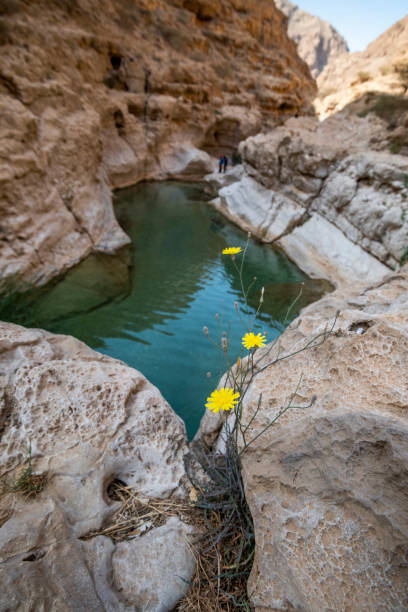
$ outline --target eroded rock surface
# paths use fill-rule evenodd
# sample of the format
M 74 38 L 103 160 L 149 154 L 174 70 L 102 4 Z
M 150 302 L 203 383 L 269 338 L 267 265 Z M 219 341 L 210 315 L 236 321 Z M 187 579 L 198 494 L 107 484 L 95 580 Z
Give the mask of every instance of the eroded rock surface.
M 213 154 L 231 153 L 242 139 L 259 131 L 262 123 L 272 125 L 297 112 L 312 112 L 311 101 L 317 88 L 305 64 L 297 57 L 295 45 L 286 35 L 283 15 L 269 2 L 231 0 L 227 2 L 168 0 L 128 2 L 108 0 L 101 11 L 95 0 L 40 0 L 34 3 L 16 0 L 0 3 L 0 44 L 2 59 L 0 78 L 0 261 L 0 279 L 43 284 L 93 252 L 112 252 L 129 241 L 114 218 L 110 190 L 146 179 L 170 177 L 200 178 L 216 166 Z
M 166 525 L 157 528 L 136 542 L 130 541 L 122 542 L 118 544 L 112 561 L 114 578 L 119 590 L 135 605 L 137 610 L 154 610 L 158 612 L 166 612 L 173 610 L 178 601 L 188 593 L 189 583 L 195 570 L 195 560 L 188 537 L 194 532 L 191 527 L 187 526 L 178 519 L 174 517 L 168 520 Z M 145 578 L 143 582 L 137 579 L 142 574 Z
M 265 242 L 276 242 L 302 268 L 310 275 L 327 278 L 338 285 L 367 280 L 376 281 L 398 266 L 408 247 L 408 163 L 406 157 L 372 150 L 373 146 L 382 139 L 384 127 L 381 121 L 356 118 L 346 121 L 340 117 L 332 117 L 321 123 L 309 118 L 292 119 L 271 132 L 249 138 L 239 146 L 245 168 L 222 175 L 212 174 L 207 181 L 219 194 L 213 205 L 239 225 L 252 232 Z
M 100 355 L 71 337 L 53 335 L 40 330 L 32 330 L 0 322 L 0 481 L 13 485 L 27 465 L 28 448 L 31 444 L 33 473 L 47 473 L 47 485 L 38 497 L 27 499 L 4 486 L 0 498 L 0 610 L 21 609 L 86 610 L 169 610 L 183 593 L 186 585 L 175 576 L 174 567 L 177 558 L 177 573 L 188 581 L 194 566 L 186 539 L 192 529 L 175 519 L 139 538 L 118 545 L 102 535 L 86 541 L 78 539 L 100 529 L 120 504 L 108 498 L 108 486 L 115 478 L 130 485 L 144 498 L 183 497 L 185 473 L 183 459 L 187 449 L 185 427 L 160 394 L 140 373 L 111 358 Z M 143 547 L 160 549 L 160 562 L 151 558 L 149 566 L 138 553 Z M 167 576 L 165 590 L 160 580 L 160 574 Z M 131 575 L 138 587 L 130 587 Z M 133 572 L 135 562 L 138 566 L 137 576 Z
M 284 353 L 302 346 L 334 320 L 336 310 L 340 310 L 335 332 L 324 344 L 277 364 L 257 376 L 246 400 L 245 419 L 249 419 L 262 392 L 262 408 L 255 420 L 252 433 L 256 434 L 279 408 L 286 405 L 302 377 L 294 402 L 298 406 L 306 405 L 314 394 L 317 398 L 315 404 L 306 410 L 292 408 L 280 419 L 277 425 L 260 437 L 243 457 L 243 471 L 247 497 L 255 523 L 257 551 L 248 589 L 257 610 L 370 610 L 404 611 L 408 604 L 408 574 L 406 554 L 408 541 L 408 390 L 406 374 L 408 366 L 408 271 L 406 267 L 402 273 L 387 277 L 382 283 L 351 294 L 336 292 L 307 308 L 281 337 L 280 346 Z
M 318 17 L 302 10 L 295 4 L 287 0 L 275 0 L 276 5 L 288 18 L 288 34 L 297 44 L 298 52 L 300 56 L 308 65 L 312 74 L 315 78 L 321 73 L 327 64 L 334 61 L 339 56 L 348 52 L 348 46 L 346 41 L 335 29 L 332 25 Z
M 408 265 L 398 273 L 388 276 L 380 283 L 349 291 L 338 290 L 304 309 L 279 339 L 274 349 L 257 350 L 255 361 L 264 366 L 278 354 L 282 357 L 303 348 L 325 330 L 331 329 L 339 311 L 332 333 L 324 343 L 315 341 L 308 350 L 280 361 L 256 375 L 245 397 L 243 414 L 244 426 L 254 417 L 246 436 L 247 442 L 261 432 L 276 414 L 292 400 L 292 407 L 274 425 L 251 444 L 242 456 L 245 491 L 255 525 L 256 553 L 247 591 L 256 611 L 331 610 L 344 612 L 348 610 L 402 612 L 408 607 L 408 576 L 407 557 L 408 535 L 408 332 Z M 218 415 L 207 414 L 199 431 L 209 441 L 220 425 Z M 316 400 L 311 407 L 303 408 L 309 404 L 314 395 Z M 261 393 L 261 408 L 255 416 Z

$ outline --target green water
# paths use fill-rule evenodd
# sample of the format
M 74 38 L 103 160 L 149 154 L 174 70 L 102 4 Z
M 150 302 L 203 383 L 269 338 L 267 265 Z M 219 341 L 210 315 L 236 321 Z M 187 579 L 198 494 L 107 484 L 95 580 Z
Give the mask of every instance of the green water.
M 195 433 L 203 413 L 206 398 L 217 385 L 219 377 L 226 369 L 224 358 L 201 332 L 205 325 L 217 340 L 224 330 L 231 336 L 231 356 L 236 358 L 241 351 L 241 337 L 246 331 L 236 313 L 234 301 L 244 306 L 238 277 L 230 257 L 220 255 L 225 246 L 245 246 L 246 234 L 226 221 L 206 203 L 207 197 L 199 185 L 168 183 L 145 183 L 116 193 L 115 208 L 118 221 L 132 240 L 132 247 L 115 256 L 93 255 L 66 275 L 63 279 L 32 298 L 28 311 L 33 323 L 52 332 L 73 335 L 98 351 L 119 359 L 141 371 L 161 392 L 175 410 L 184 419 L 190 437 Z M 304 281 L 303 294 L 292 314 L 292 319 L 303 306 L 319 298 L 329 287 L 327 283 L 309 279 L 279 251 L 251 239 L 244 269 L 244 281 L 247 286 L 256 275 L 249 311 L 257 307 L 260 287 L 265 286 L 264 306 L 255 326 L 255 332 L 267 333 L 270 340 L 283 331 L 282 319 Z

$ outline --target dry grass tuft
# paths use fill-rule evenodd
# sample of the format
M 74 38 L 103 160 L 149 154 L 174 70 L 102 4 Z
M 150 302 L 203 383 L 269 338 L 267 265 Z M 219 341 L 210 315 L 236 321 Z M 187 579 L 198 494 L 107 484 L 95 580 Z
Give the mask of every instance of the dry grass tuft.
M 11 485 L 3 481 L 0 484 L 0 495 L 10 493 L 21 493 L 26 498 L 33 498 L 40 494 L 45 487 L 48 481 L 47 474 L 29 475 L 25 472 Z
M 193 550 L 197 563 L 190 590 L 186 597 L 180 601 L 175 610 L 179 612 L 232 612 L 237 609 L 252 610 L 248 601 L 246 585 L 249 571 L 243 571 L 237 572 L 234 560 L 231 564 L 231 558 L 235 557 L 240 545 L 240 534 L 236 533 L 236 537 L 215 547 L 207 548 L 204 539 L 195 543 Z M 223 521 L 221 516 L 214 513 L 210 520 L 216 529 L 222 529 Z M 248 569 L 252 566 L 252 559 Z M 230 560 L 226 561 L 229 556 Z
M 0 481 L 0 494 L 11 493 L 22 493 L 27 498 L 31 498 L 37 496 L 45 487 L 48 481 L 48 477 L 46 473 L 38 474 L 33 474 L 31 444 L 28 446 L 28 453 L 26 461 L 27 467 L 20 470 L 20 474 L 16 480 L 10 484 L 4 479 Z
M 100 535 L 108 536 L 115 542 L 131 539 L 146 534 L 151 530 L 164 524 L 171 516 L 178 516 L 184 523 L 195 525 L 197 520 L 194 515 L 199 514 L 198 510 L 184 501 L 167 499 L 152 499 L 140 498 L 131 486 L 127 486 L 119 481 L 115 481 L 109 486 L 108 496 L 113 500 L 121 502 L 121 507 L 112 516 L 109 524 L 100 530 L 88 534 L 81 539 L 88 539 Z
M 32 474 L 28 476 L 23 476 L 16 484 L 12 489 L 14 491 L 21 491 L 26 498 L 37 497 L 45 487 L 48 481 L 47 474 L 40 474 L 34 475 Z
M 187 596 L 176 609 L 180 612 L 186 612 L 190 610 L 202 612 L 231 612 L 238 609 L 251 610 L 246 585 L 252 567 L 255 545 L 253 522 L 245 497 L 240 468 L 240 461 L 237 448 L 232 436 L 228 437 L 224 454 L 217 453 L 199 444 L 195 446 L 191 460 L 186 462 L 187 473 L 194 487 L 199 493 L 196 505 L 201 510 L 204 521 L 204 532 L 202 537 L 197 539 L 198 563 L 190 591 Z M 201 469 L 197 470 L 197 461 Z M 199 479 L 194 478 L 198 473 Z

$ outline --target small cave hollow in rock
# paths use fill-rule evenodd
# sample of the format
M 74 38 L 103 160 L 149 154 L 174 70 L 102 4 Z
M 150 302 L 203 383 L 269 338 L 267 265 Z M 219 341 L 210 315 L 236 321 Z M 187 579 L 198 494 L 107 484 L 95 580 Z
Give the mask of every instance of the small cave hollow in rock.
M 120 109 L 118 109 L 114 111 L 114 116 L 113 114 L 114 122 L 115 126 L 119 133 L 120 134 L 122 134 L 124 130 L 125 126 L 125 119 L 123 113 Z
M 356 322 L 351 325 L 350 324 L 349 331 L 354 332 L 358 334 L 364 334 L 374 323 L 374 321 L 363 321 L 359 322 Z
M 46 555 L 46 551 L 42 550 L 35 550 L 30 553 L 30 554 L 23 558 L 23 561 L 28 562 L 32 562 L 37 561 L 41 559 Z
M 117 54 L 112 54 L 110 57 L 110 61 L 113 69 L 115 70 L 119 70 L 121 66 L 122 60 L 122 56 Z
M 118 478 L 112 478 L 112 476 L 105 487 L 105 491 L 108 502 L 111 503 L 117 501 L 122 501 L 118 493 L 118 489 L 128 486 L 125 482 Z

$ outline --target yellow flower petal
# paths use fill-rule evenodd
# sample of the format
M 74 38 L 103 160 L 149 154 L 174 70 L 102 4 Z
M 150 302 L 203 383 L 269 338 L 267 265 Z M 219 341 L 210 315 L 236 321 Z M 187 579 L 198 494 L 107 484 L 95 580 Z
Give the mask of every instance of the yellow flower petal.
M 245 334 L 243 338 L 242 339 L 242 343 L 245 348 L 249 350 L 252 348 L 265 346 L 266 342 L 266 337 L 260 333 L 259 333 L 255 335 L 255 334 L 251 332 L 246 334 Z
M 238 392 L 234 393 L 234 390 L 230 388 L 221 388 L 213 391 L 211 395 L 207 399 L 206 408 L 207 408 L 215 413 L 219 412 L 219 410 L 228 411 L 232 409 L 238 403 L 240 395 Z
M 234 255 L 239 253 L 242 251 L 241 247 L 227 247 L 229 248 L 225 248 L 222 252 L 222 254 L 229 255 Z

